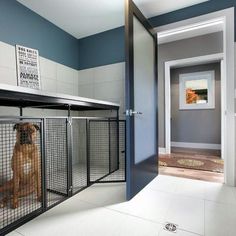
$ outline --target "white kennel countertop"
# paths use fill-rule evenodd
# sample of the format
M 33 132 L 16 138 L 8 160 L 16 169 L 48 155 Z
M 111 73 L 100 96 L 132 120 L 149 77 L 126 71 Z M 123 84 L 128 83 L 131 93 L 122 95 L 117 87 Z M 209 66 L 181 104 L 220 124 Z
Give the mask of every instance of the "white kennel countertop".
M 0 84 L 0 106 L 6 106 L 23 107 L 21 108 L 28 107 L 42 108 L 53 109 L 58 109 L 67 110 L 69 106 L 71 110 L 119 110 L 119 104 L 114 103 L 110 102 L 81 97 L 63 94 L 45 92 L 40 90 L 36 90 L 22 87 Z

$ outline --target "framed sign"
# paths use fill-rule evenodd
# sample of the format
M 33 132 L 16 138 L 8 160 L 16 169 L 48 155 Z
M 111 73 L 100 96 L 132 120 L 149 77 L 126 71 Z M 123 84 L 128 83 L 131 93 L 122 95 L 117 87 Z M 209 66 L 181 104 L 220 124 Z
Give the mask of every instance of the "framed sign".
M 40 73 L 39 66 L 39 55 L 38 50 L 18 45 L 16 45 L 16 54 L 17 68 L 17 72 L 18 86 L 30 88 L 35 89 L 41 89 Z

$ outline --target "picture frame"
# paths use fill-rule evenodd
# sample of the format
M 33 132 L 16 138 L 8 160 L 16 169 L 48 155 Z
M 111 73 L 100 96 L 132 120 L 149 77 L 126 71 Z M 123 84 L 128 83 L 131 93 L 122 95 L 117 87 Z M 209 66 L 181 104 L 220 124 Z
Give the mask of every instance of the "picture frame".
M 215 73 L 212 69 L 211 71 L 204 71 L 191 73 L 181 74 L 179 76 L 179 109 L 181 110 L 204 109 L 214 109 L 215 107 Z
M 37 49 L 35 49 L 19 45 L 15 46 L 16 53 L 16 57 L 17 75 L 17 85 L 23 87 L 39 90 L 41 89 L 40 67 L 39 64 L 39 53 Z

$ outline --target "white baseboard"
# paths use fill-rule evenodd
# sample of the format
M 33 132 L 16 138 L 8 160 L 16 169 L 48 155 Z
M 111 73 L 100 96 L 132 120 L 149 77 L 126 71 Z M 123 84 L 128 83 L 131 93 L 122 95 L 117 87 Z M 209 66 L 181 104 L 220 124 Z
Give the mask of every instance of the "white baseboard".
M 159 147 L 159 154 L 166 154 L 166 149 L 161 147 Z
M 221 148 L 221 144 L 216 144 L 200 143 L 194 143 L 178 142 L 171 142 L 171 146 L 174 147 L 192 148 L 201 149 L 205 149 L 220 150 Z

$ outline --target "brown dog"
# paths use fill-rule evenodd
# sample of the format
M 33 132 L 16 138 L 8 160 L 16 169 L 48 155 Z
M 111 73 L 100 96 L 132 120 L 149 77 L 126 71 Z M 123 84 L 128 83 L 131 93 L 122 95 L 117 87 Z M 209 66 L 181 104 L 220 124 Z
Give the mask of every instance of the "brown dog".
M 0 207 L 5 207 L 9 199 L 13 200 L 12 201 L 12 208 L 16 209 L 19 205 L 19 198 L 29 195 L 34 192 L 36 192 L 38 201 L 41 201 L 41 169 L 40 154 L 38 148 L 36 144 L 37 132 L 39 130 L 39 126 L 31 123 L 20 123 L 15 125 L 13 129 L 17 131 L 16 136 L 16 141 L 14 149 L 12 158 L 11 165 L 13 172 L 13 178 L 0 187 L 0 192 L 4 192 L 6 196 L 0 201 Z

